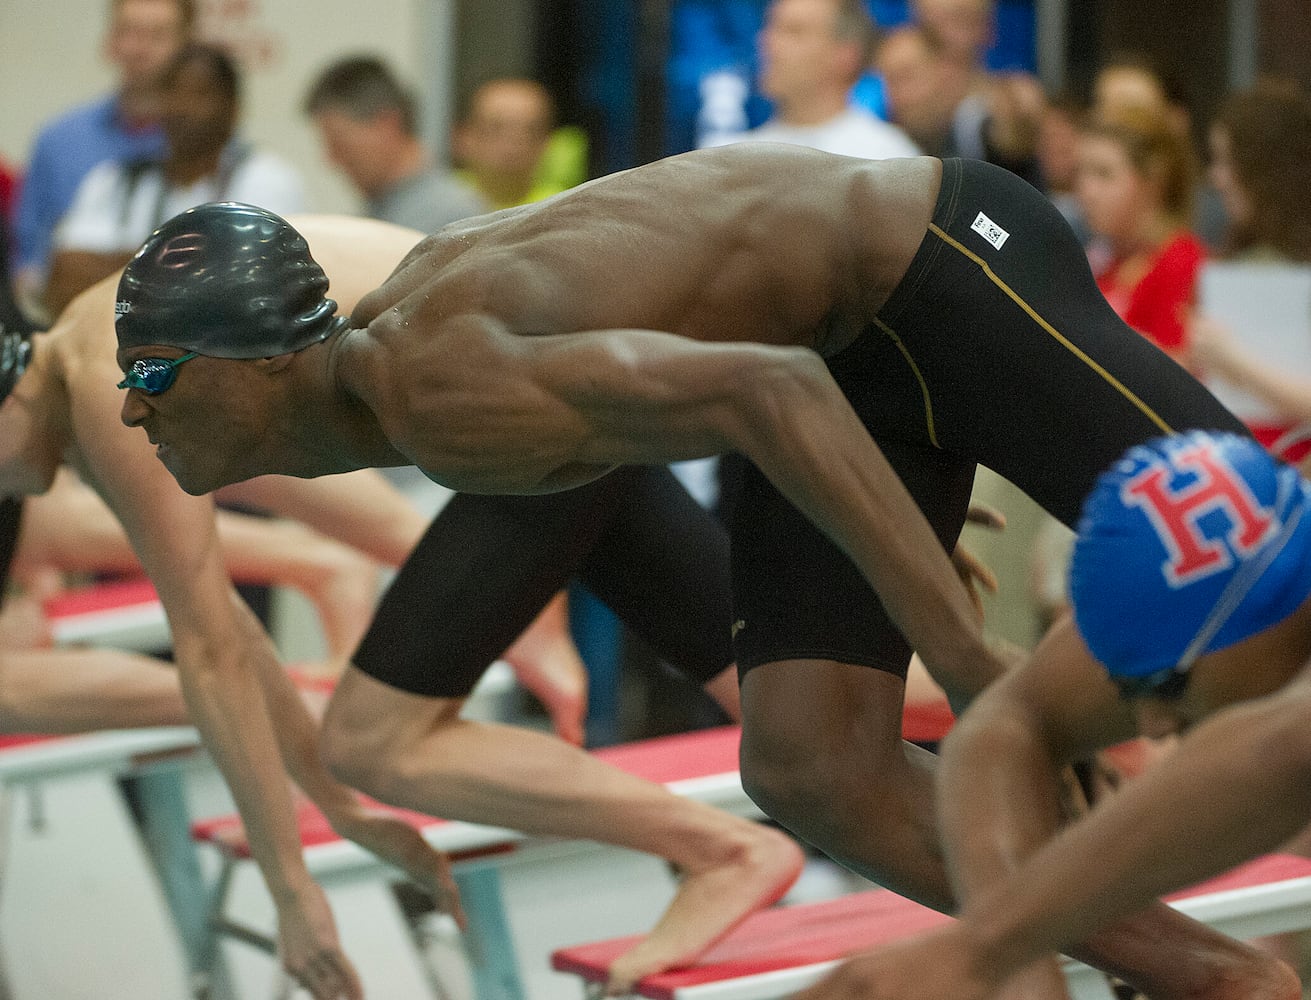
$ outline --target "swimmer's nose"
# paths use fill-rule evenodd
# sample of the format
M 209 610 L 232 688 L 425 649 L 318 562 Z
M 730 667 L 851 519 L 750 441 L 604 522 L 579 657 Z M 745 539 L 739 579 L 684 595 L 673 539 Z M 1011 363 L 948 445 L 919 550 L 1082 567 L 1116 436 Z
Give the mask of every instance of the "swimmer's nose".
M 128 389 L 121 409 L 121 420 L 127 427 L 135 427 L 140 425 L 149 412 L 149 408 L 144 399 L 143 394 L 134 389 Z

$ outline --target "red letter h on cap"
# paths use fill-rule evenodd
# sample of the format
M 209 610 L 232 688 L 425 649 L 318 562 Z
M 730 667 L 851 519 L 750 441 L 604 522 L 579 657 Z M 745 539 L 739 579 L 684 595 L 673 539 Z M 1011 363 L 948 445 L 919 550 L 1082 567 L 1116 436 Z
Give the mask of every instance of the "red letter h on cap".
M 1162 570 L 1171 587 L 1179 587 L 1228 568 L 1234 558 L 1220 539 L 1205 536 L 1196 523 L 1206 512 L 1218 508 L 1224 510 L 1230 522 L 1229 542 L 1239 555 L 1246 556 L 1261 543 L 1272 521 L 1272 512 L 1261 508 L 1244 481 L 1213 451 L 1199 445 L 1174 453 L 1173 465 L 1196 472 L 1196 482 L 1175 492 L 1170 491 L 1168 480 L 1169 468 L 1152 466 L 1124 484 L 1120 498 L 1127 505 L 1142 507 L 1170 556 Z

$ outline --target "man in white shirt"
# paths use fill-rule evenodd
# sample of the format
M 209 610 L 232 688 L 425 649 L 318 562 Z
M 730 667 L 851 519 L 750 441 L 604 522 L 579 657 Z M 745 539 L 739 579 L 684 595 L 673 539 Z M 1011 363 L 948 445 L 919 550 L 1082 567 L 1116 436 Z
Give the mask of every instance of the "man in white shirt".
M 870 160 L 921 155 L 921 150 L 904 131 L 851 102 L 852 91 L 872 59 L 878 32 L 863 0 L 771 0 L 758 41 L 761 67 L 757 85 L 773 103 L 772 116 L 759 127 L 710 145 L 736 141 L 781 142 Z M 727 518 L 742 460 L 735 455 L 674 463 L 673 472 L 696 499 Z
M 174 215 L 202 203 L 221 200 L 249 202 L 276 212 L 297 213 L 306 209 L 302 178 L 293 166 L 269 152 L 256 149 L 235 137 L 240 105 L 240 80 L 234 61 L 221 49 L 211 45 L 193 44 L 184 48 L 166 71 L 163 81 L 162 116 L 168 151 L 162 160 L 106 161 L 93 168 L 82 181 L 54 237 L 55 251 L 45 292 L 45 305 L 53 318 L 82 290 L 124 265 L 154 229 Z
M 901 129 L 850 103 L 851 91 L 870 62 L 877 30 L 862 0 L 772 0 L 759 41 L 761 60 L 760 89 L 774 103 L 771 119 L 743 136 L 750 140 L 784 142 L 841 154 L 873 159 L 919 155 L 920 150 Z

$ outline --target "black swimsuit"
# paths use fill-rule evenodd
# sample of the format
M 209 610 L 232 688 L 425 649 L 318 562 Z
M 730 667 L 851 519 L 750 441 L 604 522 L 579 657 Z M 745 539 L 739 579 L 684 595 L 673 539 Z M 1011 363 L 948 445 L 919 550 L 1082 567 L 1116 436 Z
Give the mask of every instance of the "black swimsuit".
M 18 539 L 23 502 L 21 498 L 11 497 L 0 497 L 0 600 L 2 600 L 8 581 L 9 573 Z
M 976 464 L 984 464 L 1015 483 L 1066 524 L 1073 525 L 1096 476 L 1131 445 L 1177 429 L 1246 430 L 1190 375 L 1119 320 L 1094 284 L 1083 250 L 1062 217 L 1035 188 L 1000 168 L 978 161 L 947 160 L 931 226 L 898 289 L 856 342 L 828 361 L 832 374 L 949 551 L 966 515 Z M 731 605 L 728 544 L 721 529 L 663 469 L 629 468 L 567 493 L 528 497 L 459 495 L 444 509 L 390 588 L 354 662 L 365 672 L 403 690 L 435 696 L 462 697 L 562 585 L 578 577 L 667 660 L 702 682 L 736 659 L 741 670 L 784 659 L 830 659 L 904 674 L 911 650 L 854 564 L 749 465 L 733 491 Z
M 854 344 L 828 360 L 830 371 L 949 551 L 954 545 L 966 513 L 977 462 L 1009 479 L 1065 524 L 1073 526 L 1096 477 L 1133 444 L 1176 430 L 1199 428 L 1247 433 L 1243 425 L 1188 373 L 1118 318 L 1094 283 L 1083 249 L 1062 217 L 1036 189 L 1007 171 L 981 161 L 947 160 L 932 222 L 906 274 L 879 314 Z M 824 658 L 904 673 L 911 651 L 854 565 L 754 469 L 747 469 L 731 530 L 736 629 L 735 650 L 740 670 L 782 659 Z
M 406 691 L 438 697 L 466 696 L 489 664 L 515 640 L 557 591 L 574 579 L 580 581 L 665 660 L 701 685 L 731 664 L 728 539 L 724 527 L 694 501 L 666 468 L 629 466 L 570 491 L 533 496 L 456 495 L 440 513 L 392 583 L 353 661 L 373 677 Z

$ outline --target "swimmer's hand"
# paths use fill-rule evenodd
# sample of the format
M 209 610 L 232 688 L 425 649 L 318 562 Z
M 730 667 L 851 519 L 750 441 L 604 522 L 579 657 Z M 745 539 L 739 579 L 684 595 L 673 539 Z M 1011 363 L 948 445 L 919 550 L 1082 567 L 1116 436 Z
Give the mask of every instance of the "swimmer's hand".
M 447 855 L 428 844 L 419 831 L 409 823 L 385 811 L 357 802 L 350 810 L 330 816 L 334 830 L 407 874 L 420 888 L 431 896 L 437 909 L 452 916 L 462 930 L 466 928 L 467 922 Z
M 983 621 L 984 609 L 979 588 L 994 594 L 998 591 L 998 582 L 994 572 L 959 541 L 952 553 L 952 562 L 969 595 L 979 621 Z M 967 513 L 967 522 L 992 530 L 1002 530 L 1005 526 L 1005 516 L 993 508 L 980 504 L 971 504 Z
M 278 952 L 284 969 L 317 1000 L 363 1000 L 363 987 L 356 971 L 341 949 L 334 920 L 323 890 L 317 884 L 309 883 L 307 889 L 292 899 L 280 901 L 278 905 Z
M 53 634 L 49 622 L 39 601 L 24 594 L 8 597 L 0 611 L 0 650 L 20 650 L 47 649 L 53 646 Z
M 814 986 L 793 995 L 792 1000 L 941 1000 L 947 996 L 957 1000 L 982 1000 L 993 995 L 997 984 L 984 983 L 975 978 L 966 961 L 964 945 L 954 940 L 955 927 L 922 935 L 848 960 Z
M 993 530 L 1003 530 L 1006 525 L 1006 518 L 1004 514 L 991 506 L 979 503 L 971 503 L 968 508 L 966 518 L 967 522 Z
M 996 593 L 998 589 L 998 582 L 995 574 L 968 549 L 959 542 L 953 551 L 951 558 L 957 573 L 966 588 L 977 617 L 981 623 L 984 618 L 984 608 L 980 588 L 990 593 Z

